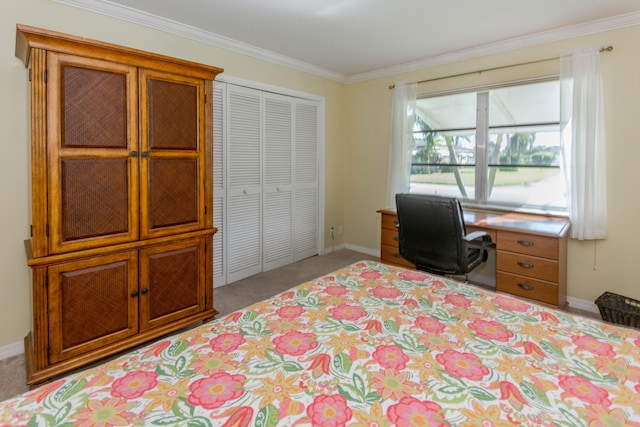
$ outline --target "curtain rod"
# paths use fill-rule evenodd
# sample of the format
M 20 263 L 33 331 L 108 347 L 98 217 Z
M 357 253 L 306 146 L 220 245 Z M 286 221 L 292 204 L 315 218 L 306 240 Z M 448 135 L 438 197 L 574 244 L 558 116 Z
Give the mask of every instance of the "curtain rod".
M 447 76 L 439 77 L 418 81 L 414 82 L 418 84 L 436 81 L 446 79 L 458 77 L 475 74 L 480 74 L 484 72 L 492 71 L 519 66 L 525 65 L 529 65 L 537 63 L 545 62 L 553 60 L 558 59 L 558 57 L 552 57 L 548 58 L 525 62 L 502 66 L 467 72 Z M 609 45 L 610 46 L 600 48 L 600 52 L 609 52 L 613 50 L 613 46 Z M 393 89 L 395 87 L 395 83 L 391 85 L 389 85 L 389 89 Z

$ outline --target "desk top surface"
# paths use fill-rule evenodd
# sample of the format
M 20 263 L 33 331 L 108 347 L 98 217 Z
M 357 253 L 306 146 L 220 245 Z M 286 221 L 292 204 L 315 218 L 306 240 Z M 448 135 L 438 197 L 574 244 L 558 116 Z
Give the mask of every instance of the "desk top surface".
M 562 237 L 568 233 L 570 223 L 567 218 L 551 216 L 502 211 L 493 211 L 467 208 L 463 208 L 464 221 L 466 225 L 482 228 L 519 232 L 550 235 Z M 395 209 L 385 209 L 377 211 L 381 213 L 396 214 Z

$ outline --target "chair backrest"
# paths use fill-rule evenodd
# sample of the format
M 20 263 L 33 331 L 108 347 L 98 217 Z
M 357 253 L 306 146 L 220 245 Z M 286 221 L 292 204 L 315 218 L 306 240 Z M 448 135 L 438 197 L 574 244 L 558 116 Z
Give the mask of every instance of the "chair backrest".
M 461 205 L 459 199 L 419 194 L 396 194 L 396 201 L 397 214 L 399 225 L 399 248 L 401 256 L 416 265 L 418 268 L 442 274 L 461 274 L 466 273 L 467 246 L 463 238 L 466 234 Z

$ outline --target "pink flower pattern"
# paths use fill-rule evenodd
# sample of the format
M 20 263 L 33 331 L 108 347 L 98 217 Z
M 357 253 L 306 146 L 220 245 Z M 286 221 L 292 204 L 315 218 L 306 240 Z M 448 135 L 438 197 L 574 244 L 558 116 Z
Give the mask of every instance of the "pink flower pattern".
M 367 314 L 362 307 L 351 305 L 346 304 L 342 304 L 337 307 L 329 310 L 329 311 L 333 317 L 337 320 L 350 321 L 355 321 L 361 318 L 366 316 Z
M 228 334 L 221 334 L 211 339 L 210 344 L 212 350 L 226 353 L 235 351 L 243 344 L 246 342 L 246 341 L 243 335 L 239 333 L 235 333 L 231 334 L 227 333 Z
M 595 338 L 588 336 L 572 336 L 572 343 L 578 347 L 581 350 L 587 351 L 600 356 L 614 357 L 615 353 L 612 346 L 610 344 L 600 341 Z
M 511 340 L 514 336 L 513 332 L 509 331 L 504 325 L 496 321 L 489 321 L 478 319 L 469 324 L 469 328 L 473 330 L 480 337 L 486 339 L 503 342 Z
M 428 426 L 438 427 L 450 425 L 445 420 L 441 406 L 434 402 L 428 401 L 421 401 L 413 397 L 405 397 L 398 403 L 390 406 L 388 412 L 388 418 L 395 425 L 399 427 Z
M 302 333 L 295 330 L 284 335 L 276 337 L 273 340 L 275 347 L 275 351 L 281 354 L 286 354 L 296 356 L 302 355 L 311 350 L 315 349 L 318 345 L 315 334 L 311 333 Z
M 489 369 L 483 365 L 479 357 L 473 354 L 461 352 L 451 349 L 447 349 L 445 352 L 437 355 L 436 359 L 445 369 L 450 374 L 459 378 L 465 378 L 470 380 L 479 381 L 489 374 Z
M 195 406 L 201 406 L 207 409 L 215 409 L 225 404 L 226 402 L 234 400 L 244 394 L 244 384 L 246 377 L 241 374 L 230 374 L 226 372 L 217 372 L 208 377 L 197 380 L 190 387 L 190 393 L 187 400 L 191 404 Z
M 329 295 L 336 296 L 341 296 L 347 294 L 347 290 L 344 286 L 338 285 L 334 285 L 332 286 L 327 286 L 324 290 L 325 293 Z
M 436 319 L 431 317 L 419 316 L 415 321 L 416 326 L 417 326 L 424 331 L 430 334 L 436 335 L 441 334 L 445 330 L 446 326 Z
M 387 298 L 392 299 L 400 297 L 403 293 L 396 288 L 379 286 L 375 286 L 371 291 L 371 294 L 378 298 Z
M 282 318 L 290 319 L 294 319 L 300 317 L 304 310 L 302 307 L 295 305 L 297 306 L 286 306 L 282 307 L 275 312 Z
M 384 368 L 389 368 L 397 370 L 402 370 L 406 367 L 409 357 L 403 352 L 401 348 L 395 345 L 382 345 L 375 349 L 372 355 L 375 360 Z
M 134 399 L 143 395 L 146 391 L 154 388 L 157 384 L 158 374 L 154 372 L 134 371 L 130 371 L 124 376 L 115 380 L 112 386 L 111 395 L 115 397 L 121 397 L 125 399 Z
M 307 408 L 307 413 L 311 421 L 311 425 L 323 427 L 336 426 L 334 427 L 344 426 L 352 417 L 352 411 L 348 406 L 345 398 L 341 395 L 322 395 L 315 397 L 314 401 Z
M 607 391 L 584 378 L 576 376 L 569 376 L 561 375 L 559 378 L 559 384 L 564 390 L 582 400 L 591 404 L 596 404 L 605 406 L 609 406 L 611 402 L 608 397 Z

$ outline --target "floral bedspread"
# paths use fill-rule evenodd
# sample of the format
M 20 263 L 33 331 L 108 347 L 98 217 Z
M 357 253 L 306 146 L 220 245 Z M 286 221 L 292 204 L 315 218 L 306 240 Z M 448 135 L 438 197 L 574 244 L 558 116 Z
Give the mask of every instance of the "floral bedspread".
M 159 341 L 104 364 L 51 383 L 0 404 L 0 425 L 79 426 L 166 425 L 217 426 L 481 426 L 541 425 L 550 426 L 640 426 L 640 332 L 579 317 L 427 274 L 373 262 L 360 262 L 184 333 Z

